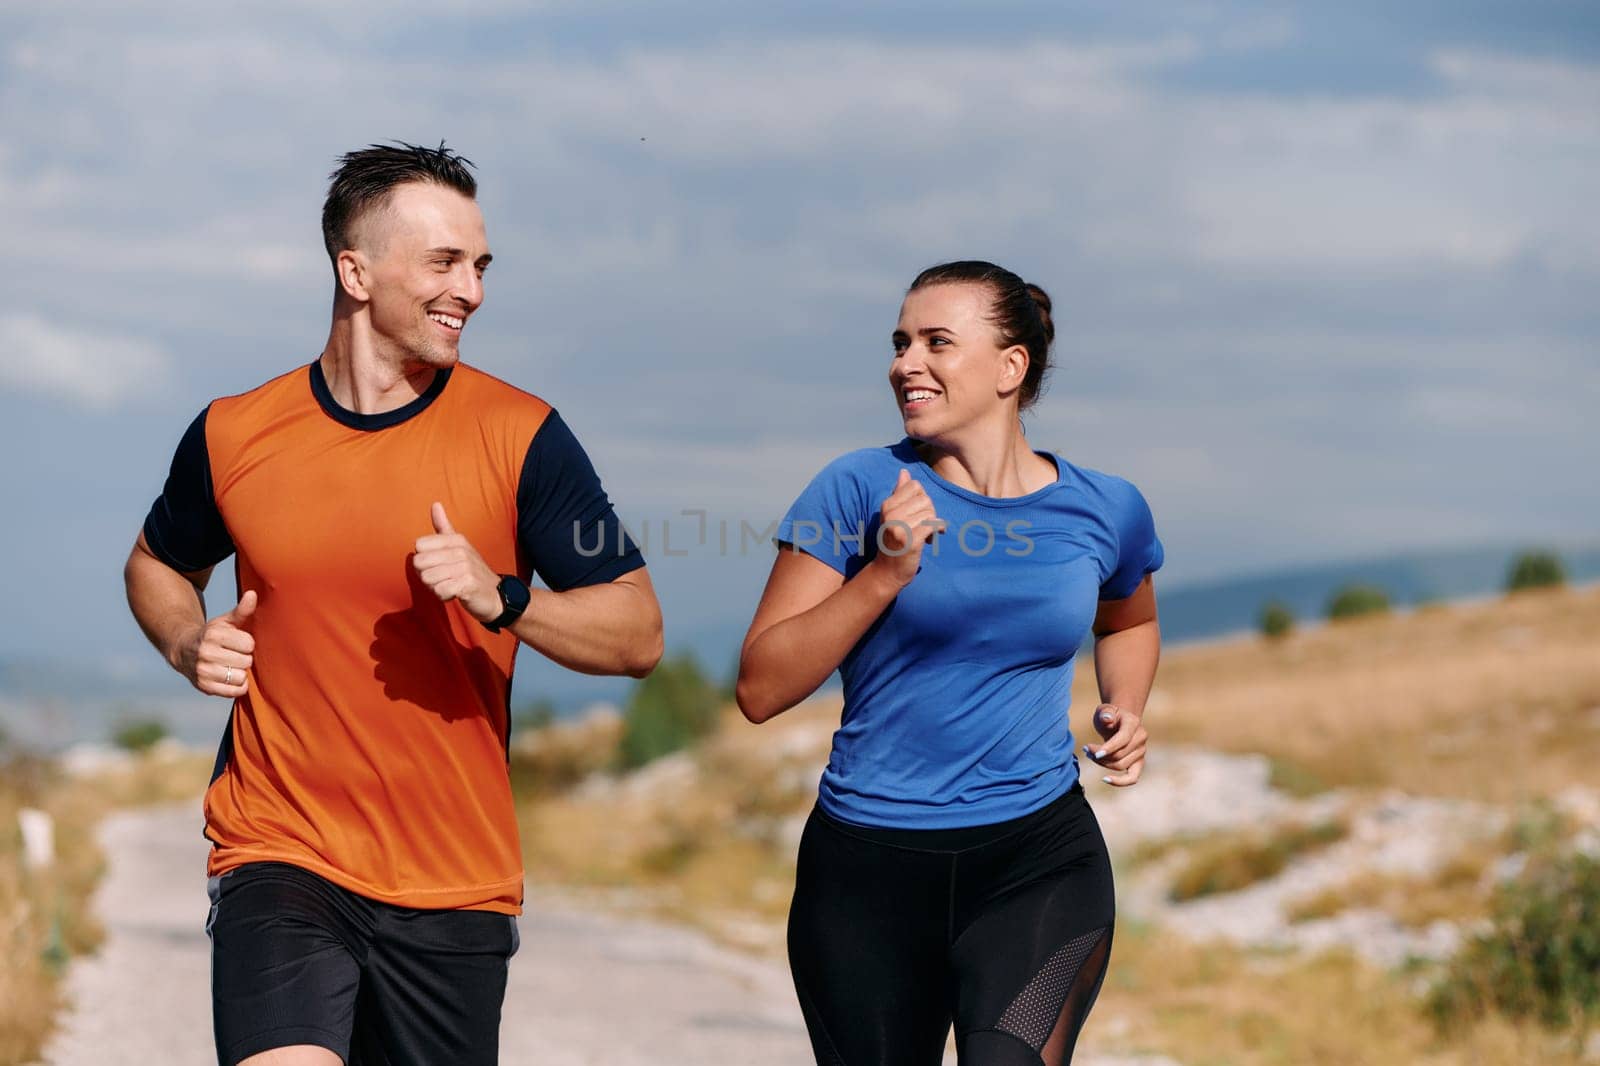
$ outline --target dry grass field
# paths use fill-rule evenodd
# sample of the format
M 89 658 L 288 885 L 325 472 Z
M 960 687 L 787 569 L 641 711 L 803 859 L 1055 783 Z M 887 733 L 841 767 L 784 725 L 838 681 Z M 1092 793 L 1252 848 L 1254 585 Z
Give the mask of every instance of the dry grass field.
M 120 767 L 85 777 L 71 777 L 49 762 L 16 757 L 0 766 L 0 1066 L 31 1062 L 49 1034 L 59 1001 L 58 981 L 70 957 L 95 949 L 103 934 L 89 910 L 89 900 L 102 872 L 102 857 L 95 840 L 95 824 L 108 811 L 122 807 L 180 799 L 199 794 L 210 774 L 210 757 L 165 754 L 159 749 Z M 56 863 L 44 870 L 26 871 L 20 857 L 21 842 L 17 814 L 22 807 L 45 810 L 53 819 Z
M 1570 785 L 1595 785 L 1600 776 L 1600 587 L 1530 591 L 1486 602 L 1431 606 L 1410 614 L 1349 620 L 1295 633 L 1280 641 L 1249 639 L 1184 650 L 1166 657 L 1147 719 L 1154 743 L 1178 742 L 1226 751 L 1263 753 L 1277 760 L 1284 779 L 1301 787 L 1393 787 L 1412 794 L 1470 798 L 1509 804 L 1550 797 Z M 1074 704 L 1093 706 L 1092 678 L 1081 678 Z
M 1274 642 L 1249 637 L 1169 652 L 1147 716 L 1153 743 L 1267 755 L 1277 787 L 1301 796 L 1335 789 L 1357 796 L 1399 793 L 1495 803 L 1514 821 L 1534 802 L 1600 782 L 1600 588 L 1538 592 L 1315 627 Z M 757 729 L 729 710 L 722 728 L 692 753 L 679 753 L 624 778 L 593 772 L 575 789 L 520 792 L 530 879 L 576 887 L 621 907 L 693 921 L 733 944 L 779 954 L 799 823 L 810 806 L 838 709 L 837 700 L 817 700 Z M 1305 953 L 1186 941 L 1160 926 L 1126 917 L 1119 927 L 1112 970 L 1083 1042 L 1096 1050 L 1164 1054 L 1188 1066 L 1303 1066 L 1309 1064 L 1504 1066 L 1586 1062 L 1571 1039 L 1484 1013 L 1441 1034 L 1421 1009 L 1426 967 L 1386 971 L 1342 951 Z M 1513 833 L 1498 832 L 1428 876 L 1366 875 L 1297 903 L 1291 917 L 1302 922 L 1360 906 L 1385 911 L 1402 927 L 1444 919 L 1471 924 L 1488 913 L 1491 864 L 1518 846 Z M 1339 838 L 1336 826 L 1210 835 L 1142 850 L 1183 847 L 1196 877 L 1231 891 Z M 580 750 L 591 771 L 616 727 L 588 725 L 543 752 Z M 1084 662 L 1074 702 L 1075 728 L 1084 734 L 1095 698 L 1091 666 Z

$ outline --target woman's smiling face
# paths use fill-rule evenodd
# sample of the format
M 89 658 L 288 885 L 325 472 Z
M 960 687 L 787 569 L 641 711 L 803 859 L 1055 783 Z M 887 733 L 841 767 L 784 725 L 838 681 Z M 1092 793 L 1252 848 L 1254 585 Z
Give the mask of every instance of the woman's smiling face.
M 988 320 L 992 295 L 987 286 L 970 282 L 928 285 L 906 295 L 892 340 L 895 355 L 888 375 L 908 436 L 921 440 L 936 440 L 964 427 L 991 417 L 1008 405 L 1013 405 L 1027 365 L 1026 350 L 1020 346 L 998 347 L 995 326 Z

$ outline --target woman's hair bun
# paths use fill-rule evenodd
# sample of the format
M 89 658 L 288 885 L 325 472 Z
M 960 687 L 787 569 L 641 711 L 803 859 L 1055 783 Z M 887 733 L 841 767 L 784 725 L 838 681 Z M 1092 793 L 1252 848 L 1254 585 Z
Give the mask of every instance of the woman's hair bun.
M 1038 285 L 1031 283 L 1026 283 L 1026 289 L 1036 305 L 1048 340 L 1053 342 L 1054 336 L 1054 327 L 1051 315 L 1052 303 L 1047 293 Z

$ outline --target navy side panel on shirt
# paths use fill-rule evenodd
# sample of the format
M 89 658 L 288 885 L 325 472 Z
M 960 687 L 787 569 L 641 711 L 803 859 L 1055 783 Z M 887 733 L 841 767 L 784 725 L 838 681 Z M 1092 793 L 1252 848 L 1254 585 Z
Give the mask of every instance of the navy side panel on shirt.
M 531 441 L 521 473 L 517 495 L 519 544 L 540 578 L 554 591 L 604 583 L 645 565 L 642 554 L 617 517 L 589 457 L 557 411 L 552 409 Z
M 155 500 L 144 524 L 145 540 L 156 557 L 179 572 L 189 573 L 206 570 L 234 553 L 235 546 L 215 502 L 206 438 L 206 420 L 210 409 L 209 404 L 189 426 L 177 447 L 162 495 Z

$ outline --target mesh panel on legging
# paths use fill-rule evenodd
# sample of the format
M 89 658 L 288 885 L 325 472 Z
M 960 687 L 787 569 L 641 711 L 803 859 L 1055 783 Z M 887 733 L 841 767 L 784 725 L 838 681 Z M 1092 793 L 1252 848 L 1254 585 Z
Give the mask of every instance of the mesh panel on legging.
M 1041 969 L 1016 996 L 999 1019 L 996 1028 L 1021 1040 L 1039 1054 L 1044 1066 L 1066 1066 L 1078 1033 L 1094 1001 L 1108 963 L 1110 926 L 1075 937 L 1056 951 Z
M 1056 951 L 1040 971 L 1013 1000 L 998 1022 L 998 1027 L 1018 1036 L 1037 1050 L 1042 1047 L 1056 1026 L 1062 1004 L 1083 963 L 1105 932 L 1101 929 L 1076 937 Z
M 1063 1004 L 1056 1028 L 1041 1051 L 1041 1058 L 1045 1066 L 1068 1066 L 1079 1034 L 1097 997 L 1108 968 L 1112 935 L 1109 927 L 1103 938 L 1098 941 L 1080 969 Z

